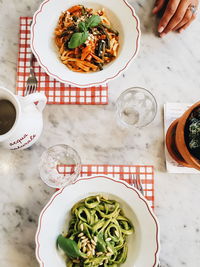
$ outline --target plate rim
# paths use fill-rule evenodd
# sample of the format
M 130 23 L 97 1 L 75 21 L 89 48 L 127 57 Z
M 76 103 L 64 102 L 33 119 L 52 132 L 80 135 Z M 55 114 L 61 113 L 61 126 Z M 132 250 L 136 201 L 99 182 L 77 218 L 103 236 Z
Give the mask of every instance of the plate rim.
M 31 49 L 35 56 L 39 64 L 45 71 L 49 76 L 53 78 L 62 83 L 69 84 L 82 88 L 86 87 L 99 86 L 107 83 L 110 81 L 115 79 L 127 69 L 130 65 L 130 64 L 137 55 L 139 51 L 140 45 L 141 32 L 140 27 L 140 22 L 138 16 L 137 16 L 134 8 L 129 4 L 127 0 L 119 0 L 122 1 L 127 5 L 131 12 L 134 19 L 135 19 L 136 23 L 136 30 L 137 34 L 136 43 L 136 48 L 133 55 L 129 58 L 129 59 L 115 74 L 110 77 L 106 78 L 101 78 L 104 80 L 97 82 L 93 82 L 86 84 L 78 84 L 78 83 L 63 79 L 56 74 L 54 74 L 50 71 L 46 65 L 44 65 L 40 57 L 36 51 L 34 47 L 34 28 L 36 24 L 36 18 L 40 12 L 42 14 L 42 10 L 45 4 L 52 0 L 44 0 L 40 5 L 37 11 L 34 13 L 32 22 L 31 27 L 31 38 L 30 43 Z
M 87 177 L 89 176 L 84 177 L 84 176 L 75 181 L 75 182 L 71 184 L 74 185 L 80 181 L 84 181 L 102 178 L 114 182 L 124 185 L 127 189 L 129 189 L 133 191 L 138 195 L 139 199 L 143 201 L 149 213 L 153 219 L 155 223 L 156 227 L 156 250 L 154 254 L 154 262 L 152 266 L 153 267 L 157 266 L 159 262 L 160 242 L 159 235 L 160 237 L 160 228 L 159 223 L 153 211 L 145 197 L 135 188 L 134 187 L 129 185 L 126 181 L 118 180 L 115 179 L 105 175 L 94 175 L 94 176 Z M 44 263 L 40 257 L 39 252 L 40 247 L 39 236 L 41 229 L 42 223 L 42 219 L 45 212 L 51 205 L 57 196 L 58 197 L 64 191 L 67 186 L 60 189 L 52 195 L 52 196 L 40 213 L 38 220 L 38 224 L 37 229 L 35 236 L 35 241 L 36 245 L 35 250 L 36 257 L 40 265 L 40 266 L 44 267 Z

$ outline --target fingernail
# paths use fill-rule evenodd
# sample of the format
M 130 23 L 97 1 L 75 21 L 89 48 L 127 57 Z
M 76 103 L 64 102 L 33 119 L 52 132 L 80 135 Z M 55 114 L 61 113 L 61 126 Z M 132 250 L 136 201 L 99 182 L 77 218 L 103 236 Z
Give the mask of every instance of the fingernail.
M 167 34 L 165 33 L 161 33 L 160 36 L 161 38 L 165 36 Z
M 181 33 L 185 30 L 183 29 L 181 29 L 180 28 L 179 33 Z
M 159 7 L 155 6 L 152 11 L 152 13 L 155 13 L 157 10 L 158 8 Z
M 159 33 L 163 32 L 164 28 L 162 25 L 158 30 Z

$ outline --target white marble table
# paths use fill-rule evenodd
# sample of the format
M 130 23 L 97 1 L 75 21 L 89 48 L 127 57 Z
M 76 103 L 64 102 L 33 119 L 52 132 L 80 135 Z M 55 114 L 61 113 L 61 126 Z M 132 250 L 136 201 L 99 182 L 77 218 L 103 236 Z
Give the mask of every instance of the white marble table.
M 200 267 L 200 211 L 199 207 L 200 199 L 200 175 L 172 175 L 166 174 L 163 141 L 163 105 L 166 101 L 171 102 L 194 102 L 200 99 L 200 51 L 199 47 L 200 41 L 200 22 L 198 18 L 189 29 L 182 34 L 171 34 L 162 39 L 155 36 L 155 18 L 151 16 L 151 11 L 153 0 L 138 0 L 132 2 L 140 18 L 142 34 L 141 45 L 139 56 L 127 72 L 109 85 L 109 106 L 49 106 L 45 109 L 44 116 L 45 122 L 43 134 L 39 142 L 29 150 L 18 152 L 5 151 L 0 147 L 0 205 L 1 209 L 0 230 L 0 267 L 34 267 L 38 265 L 34 255 L 35 244 L 34 239 L 38 216 L 42 208 L 54 192 L 40 180 L 37 167 L 41 153 L 49 146 L 59 143 L 65 143 L 70 145 L 78 151 L 84 163 L 137 164 L 154 164 L 156 173 L 155 180 L 155 211 L 160 222 L 161 230 L 161 244 L 162 248 L 160 257 L 162 267 Z M 19 16 L 32 15 L 41 1 L 37 0 L 22 1 L 10 0 L 0 0 L 0 83 L 14 91 L 15 87 L 16 67 L 18 43 Z M 159 105 L 158 114 L 154 123 L 141 131 L 120 129 L 115 120 L 115 102 L 117 97 L 122 91 L 131 86 L 141 86 L 152 90 L 158 101 Z

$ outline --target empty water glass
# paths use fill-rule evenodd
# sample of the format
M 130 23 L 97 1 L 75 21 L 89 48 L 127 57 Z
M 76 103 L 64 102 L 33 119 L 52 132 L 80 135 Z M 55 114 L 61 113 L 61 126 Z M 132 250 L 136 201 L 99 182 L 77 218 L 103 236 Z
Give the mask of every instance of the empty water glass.
M 157 111 L 157 103 L 155 98 L 150 91 L 147 90 L 143 88 L 138 87 L 134 87 L 124 91 L 119 97 L 116 104 L 117 106 L 117 112 L 118 118 L 121 123 L 126 126 L 133 126 L 137 128 L 141 128 L 146 126 L 151 123 L 154 119 L 156 115 Z
M 44 152 L 41 157 L 39 166 L 40 174 L 41 179 L 49 186 L 55 188 L 61 188 L 71 184 L 77 179 L 80 174 L 81 166 L 81 161 L 79 156 L 77 152 L 71 147 L 67 145 L 61 144 L 60 145 L 56 145 L 51 147 Z

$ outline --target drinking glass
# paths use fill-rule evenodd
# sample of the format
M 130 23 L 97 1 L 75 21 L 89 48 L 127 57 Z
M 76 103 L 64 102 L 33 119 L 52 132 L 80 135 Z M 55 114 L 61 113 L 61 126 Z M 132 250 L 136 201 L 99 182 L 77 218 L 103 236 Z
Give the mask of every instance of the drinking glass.
M 39 166 L 40 176 L 43 181 L 49 186 L 55 188 L 61 188 L 71 184 L 77 179 L 80 174 L 81 166 L 81 160 L 77 152 L 71 147 L 67 145 L 63 144 L 59 144 L 51 147 L 44 152 L 41 157 Z
M 137 87 L 133 87 L 124 91 L 119 97 L 116 102 L 118 119 L 123 125 L 128 126 L 133 126 L 137 128 L 141 128 L 146 126 L 151 123 L 154 119 L 156 115 L 157 111 L 157 103 L 155 98 L 150 91 L 147 90 L 143 88 Z

